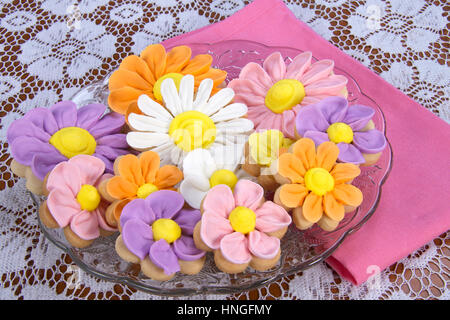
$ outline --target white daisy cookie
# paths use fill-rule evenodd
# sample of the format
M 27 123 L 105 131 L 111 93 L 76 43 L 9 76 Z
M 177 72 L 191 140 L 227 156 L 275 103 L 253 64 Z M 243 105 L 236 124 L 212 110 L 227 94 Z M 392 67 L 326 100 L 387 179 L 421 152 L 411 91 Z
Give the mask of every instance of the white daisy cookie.
M 158 153 L 163 164 L 173 164 L 181 167 L 183 160 L 188 153 L 196 149 L 213 150 L 218 147 L 226 145 L 233 145 L 238 141 L 245 142 L 250 132 L 253 128 L 253 124 L 249 119 L 241 118 L 247 114 L 247 106 L 242 103 L 232 103 L 234 92 L 231 88 L 225 88 L 210 97 L 214 82 L 210 79 L 205 79 L 201 82 L 194 96 L 194 76 L 186 75 L 180 81 L 178 90 L 173 79 L 169 78 L 163 81 L 161 85 L 161 90 L 164 106 L 152 100 L 146 95 L 141 95 L 138 99 L 137 104 L 143 115 L 132 113 L 127 118 L 132 131 L 127 134 L 127 142 L 133 148 L 140 151 L 152 150 Z

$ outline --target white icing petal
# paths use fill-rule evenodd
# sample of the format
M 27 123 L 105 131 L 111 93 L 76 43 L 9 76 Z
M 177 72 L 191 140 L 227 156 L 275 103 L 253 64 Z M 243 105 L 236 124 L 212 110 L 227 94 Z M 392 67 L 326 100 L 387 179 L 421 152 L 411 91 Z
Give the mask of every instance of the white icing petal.
M 241 117 L 247 114 L 247 107 L 245 104 L 241 103 L 234 103 L 229 105 L 218 111 L 218 112 L 211 116 L 211 119 L 215 122 L 221 121 L 225 121 Z
M 175 116 L 183 112 L 182 109 L 181 101 L 175 84 L 173 79 L 169 78 L 168 78 L 164 80 L 163 81 L 161 85 L 161 94 L 166 108 Z
M 134 114 L 136 113 L 131 113 L 128 117 L 128 121 L 130 125 L 134 130 L 152 132 L 167 133 L 169 128 L 169 122 L 160 120 L 144 115 Z
M 173 117 L 165 108 L 155 101 L 146 95 L 140 95 L 137 101 L 138 108 L 145 114 L 156 119 L 163 121 L 170 121 L 174 118 Z
M 236 167 L 242 162 L 243 156 L 244 145 L 240 144 L 234 144 L 236 145 L 217 146 L 212 149 L 211 150 L 217 169 L 225 169 L 235 171 Z
M 193 105 L 194 85 L 194 76 L 193 76 L 189 74 L 185 76 L 181 79 L 179 91 L 179 95 L 181 102 L 181 104 L 183 111 L 188 111 L 193 109 Z
M 233 97 L 234 97 L 234 93 L 233 89 L 229 88 L 224 88 L 219 91 L 213 96 L 210 98 L 208 102 L 200 111 L 204 113 L 209 116 L 213 115 L 215 113 L 222 108 L 232 101 Z
M 200 84 L 197 91 L 196 97 L 193 103 L 193 106 L 194 110 L 202 110 L 207 103 L 210 97 L 213 86 L 213 80 L 208 78 L 209 79 L 204 79 Z
M 170 154 L 170 163 L 171 163 L 179 167 L 181 167 L 185 154 L 183 150 L 176 146 L 174 146 L 171 151 Z
M 187 203 L 192 207 L 199 210 L 203 199 L 206 195 L 209 188 L 209 180 L 208 183 L 208 188 L 197 188 L 198 181 L 195 181 L 194 177 L 190 178 L 186 178 L 181 182 L 179 190 L 182 195 Z
M 247 132 L 253 129 L 253 122 L 247 119 L 241 118 L 237 118 L 239 119 L 235 119 L 228 121 L 224 122 L 220 122 L 216 124 L 216 128 L 218 133 L 225 134 L 225 135 L 230 134 L 240 133 Z
M 199 148 L 195 149 L 187 154 L 183 161 L 183 173 L 186 175 L 190 175 L 195 174 L 203 176 L 207 179 L 213 174 L 213 172 L 217 170 L 216 165 L 213 158 L 211 154 L 208 150 Z
M 127 143 L 133 148 L 139 149 L 143 149 L 155 147 L 171 141 L 169 135 L 163 133 L 141 132 L 128 132 L 126 138 Z

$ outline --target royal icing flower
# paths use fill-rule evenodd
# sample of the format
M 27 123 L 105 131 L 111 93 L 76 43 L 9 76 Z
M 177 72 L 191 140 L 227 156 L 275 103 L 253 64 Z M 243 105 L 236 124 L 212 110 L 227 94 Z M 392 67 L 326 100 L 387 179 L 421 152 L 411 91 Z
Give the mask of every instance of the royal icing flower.
M 318 145 L 326 141 L 331 141 L 337 144 L 339 151 L 338 161 L 358 164 L 367 163 L 369 154 L 373 155 L 376 154 L 380 155 L 381 151 L 386 147 L 386 139 L 383 133 L 374 128 L 372 118 L 376 112 L 372 108 L 362 105 L 356 105 L 348 106 L 348 102 L 345 98 L 337 97 L 329 97 L 316 104 L 304 107 L 298 113 L 296 119 L 296 130 L 300 136 L 310 138 Z
M 238 140 L 244 140 L 253 128 L 253 124 L 250 120 L 241 118 L 247 114 L 247 108 L 245 104 L 239 103 L 230 103 L 234 96 L 234 91 L 229 88 L 224 88 L 210 98 L 214 80 L 208 79 L 202 80 L 194 99 L 194 76 L 186 75 L 181 79 L 178 93 L 173 79 L 165 79 L 160 86 L 164 103 L 164 107 L 143 94 L 139 98 L 137 104 L 143 115 L 131 113 L 128 118 L 128 122 L 133 131 L 127 133 L 127 142 L 133 148 L 139 150 L 153 150 L 159 154 L 162 163 L 171 163 L 181 167 L 184 157 L 191 151 L 198 148 L 211 149 L 224 145 L 233 145 Z
M 105 181 L 100 191 L 112 202 L 107 211 L 107 219 L 112 225 L 116 225 L 119 220 L 123 207 L 130 201 L 136 198 L 145 198 L 150 194 L 159 190 L 173 190 L 175 185 L 182 181 L 183 175 L 180 169 L 172 165 L 167 165 L 160 167 L 160 161 L 159 156 L 156 152 L 150 151 L 146 151 L 137 156 L 129 154 L 117 158 L 115 164 L 115 176 Z
M 190 48 L 186 46 L 179 46 L 172 48 L 168 53 L 161 44 L 153 44 L 144 49 L 139 56 L 133 55 L 126 57 L 121 63 L 117 71 L 112 74 L 109 80 L 109 87 L 110 93 L 108 99 L 108 104 L 113 110 L 122 114 L 129 114 L 128 108 L 133 108 L 134 112 L 137 110 L 135 104 L 140 95 L 144 94 L 157 101 L 162 102 L 162 92 L 161 85 L 164 80 L 168 78 L 172 79 L 178 88 L 183 75 L 190 74 L 195 77 L 195 88 L 198 88 L 201 81 L 208 78 L 213 80 L 214 93 L 217 89 L 217 86 L 225 80 L 227 73 L 219 69 L 211 68 L 212 58 L 209 54 L 201 54 L 194 56 L 191 60 L 192 53 Z
M 153 193 L 144 199 L 136 199 L 128 203 L 124 208 L 120 219 L 121 229 L 121 236 L 117 239 L 116 246 L 119 255 L 128 261 L 141 264 L 142 271 L 148 276 L 157 280 L 168 280 L 178 271 L 190 274 L 200 271 L 203 265 L 205 252 L 196 248 L 192 236 L 194 228 L 201 216 L 200 210 L 188 209 L 184 208 L 184 200 L 181 194 L 168 190 L 161 190 Z
M 68 241 L 73 245 L 77 247 L 84 247 L 88 245 L 95 239 L 99 237 L 102 232 L 113 232 L 117 230 L 106 222 L 105 217 L 105 212 L 108 204 L 100 195 L 98 191 L 99 184 L 110 176 L 110 174 L 105 174 L 105 165 L 103 161 L 95 157 L 87 155 L 78 155 L 56 165 L 49 175 L 47 180 L 46 187 L 49 193 L 47 199 L 41 207 L 40 212 L 43 223 L 49 227 L 55 227 L 64 228 L 64 232 Z
M 238 181 L 233 190 L 228 186 L 223 184 L 215 186 L 209 191 L 204 199 L 202 207 L 203 212 L 201 221 L 196 228 L 199 232 L 194 232 L 194 239 L 198 247 L 206 246 L 210 251 L 214 250 L 216 266 L 224 272 L 233 273 L 244 271 L 248 265 L 258 270 L 262 270 L 270 268 L 276 264 L 279 258 L 280 250 L 280 239 L 286 231 L 288 226 L 291 222 L 291 218 L 285 209 L 271 201 L 264 201 L 264 189 L 256 183 L 244 179 Z
M 238 170 L 242 160 L 243 150 L 243 145 L 236 145 L 236 148 L 230 147 L 219 147 L 213 150 L 199 149 L 195 149 L 186 156 L 183 162 L 183 170 L 184 178 L 180 185 L 180 192 L 191 207 L 199 209 L 202 201 L 204 197 L 211 188 L 219 184 L 224 184 L 233 189 L 239 178 L 242 177 L 242 172 Z
M 312 52 L 305 52 L 295 57 L 291 63 L 287 66 L 279 52 L 275 52 L 266 58 L 262 66 L 253 62 L 248 63 L 241 71 L 238 79 L 234 79 L 227 85 L 236 92 L 235 101 L 246 103 L 248 107 L 248 118 L 253 121 L 256 129 L 276 129 L 282 131 L 289 138 L 295 138 L 295 121 L 296 115 L 302 106 L 316 103 L 329 96 L 347 96 L 346 88 L 347 80 L 344 76 L 333 74 L 334 62 L 330 60 L 322 60 L 312 63 Z
M 338 223 L 343 219 L 346 211 L 350 211 L 361 204 L 363 199 L 362 191 L 349 183 L 360 174 L 359 166 L 348 163 L 336 163 L 340 149 L 333 143 L 328 141 L 321 144 L 316 148 L 313 140 L 306 138 L 302 138 L 293 144 L 292 151 L 282 154 L 278 160 L 278 172 L 284 184 L 277 189 L 274 198 L 275 202 L 289 209 L 293 209 L 293 219 L 298 228 L 305 230 L 317 222 L 324 229 L 331 230 L 337 227 Z
M 8 129 L 7 137 L 12 157 L 22 165 L 30 167 L 34 175 L 41 180 L 59 163 L 80 154 L 92 155 L 102 160 L 106 167 L 106 172 L 113 172 L 113 163 L 116 157 L 128 153 L 128 147 L 125 134 L 120 133 L 125 122 L 124 117 L 116 113 L 109 113 L 104 115 L 107 107 L 101 104 L 90 104 L 78 109 L 75 103 L 68 101 L 62 101 L 48 108 L 39 108 L 33 109 L 26 113 L 24 117 L 13 122 Z

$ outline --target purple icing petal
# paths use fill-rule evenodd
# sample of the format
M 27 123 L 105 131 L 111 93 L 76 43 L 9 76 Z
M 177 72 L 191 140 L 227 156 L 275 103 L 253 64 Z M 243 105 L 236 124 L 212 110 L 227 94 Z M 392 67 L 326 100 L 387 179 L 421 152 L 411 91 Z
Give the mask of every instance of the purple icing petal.
M 205 252 L 199 249 L 195 246 L 194 241 L 192 237 L 185 236 L 181 236 L 180 238 L 176 240 L 173 244 L 173 250 L 177 257 L 181 260 L 188 261 L 192 261 L 197 260 L 201 258 L 205 255 Z
M 127 154 L 130 153 L 126 150 L 122 149 L 114 148 L 104 145 L 97 145 L 96 150 L 94 155 L 100 154 L 110 160 L 114 161 L 118 156 Z
M 318 146 L 322 143 L 328 141 L 329 141 L 329 137 L 327 133 L 323 132 L 315 131 L 307 131 L 303 136 L 303 137 L 312 139 L 315 143 L 316 146 Z
M 75 126 L 77 121 L 77 108 L 76 104 L 71 101 L 62 101 L 50 107 L 50 111 L 51 111 L 58 125 L 59 129 Z
M 201 215 L 200 210 L 192 209 L 183 209 L 178 212 L 178 214 L 172 219 L 181 227 L 183 235 L 192 235 L 193 233 L 194 228 L 197 223 L 201 218 Z
M 342 162 L 349 163 L 357 164 L 361 164 L 365 162 L 365 160 L 361 153 L 356 147 L 351 144 L 343 143 L 338 143 L 337 145 L 340 151 L 339 152 L 338 160 Z
M 105 145 L 110 147 L 122 149 L 126 149 L 130 147 L 129 146 L 126 141 L 126 134 L 122 134 L 118 133 L 119 134 L 112 134 L 104 136 L 96 140 L 97 141 L 97 145 Z
M 152 208 L 152 209 L 155 214 L 156 219 L 164 218 L 168 219 L 172 219 L 183 207 L 184 203 L 184 199 L 181 194 L 177 192 L 169 190 L 162 190 L 151 193 L 145 200 L 148 206 Z
M 109 159 L 101 154 L 97 153 L 94 153 L 93 156 L 103 161 L 105 165 L 105 173 L 109 173 L 113 174 L 114 172 L 114 161 Z
M 9 126 L 7 133 L 7 141 L 11 144 L 14 139 L 21 136 L 34 137 L 43 142 L 48 142 L 51 137 L 51 135 L 46 132 L 41 128 L 35 125 L 31 121 L 22 118 L 15 121 Z
M 88 130 L 97 123 L 106 110 L 106 106 L 102 104 L 89 104 L 77 110 L 77 119 L 76 126 L 82 128 L 86 130 Z
M 95 125 L 90 128 L 89 132 L 93 135 L 96 140 L 106 135 L 117 133 L 119 133 L 125 123 L 124 115 L 119 114 L 115 112 L 112 112 L 102 117 Z
M 364 128 L 371 119 L 375 113 L 373 109 L 367 106 L 361 105 L 353 105 L 348 108 L 347 113 L 344 118 L 342 122 L 346 123 L 351 127 L 353 131 L 358 131 Z
M 127 222 L 131 220 L 138 220 L 150 226 L 156 219 L 155 215 L 152 210 L 147 204 L 144 199 L 137 198 L 131 201 L 125 205 L 122 211 L 120 218 L 120 223 L 123 227 Z
M 299 135 L 303 136 L 306 131 L 326 131 L 330 124 L 326 119 L 324 115 L 319 107 L 319 104 L 315 104 L 313 105 L 309 105 L 304 107 L 299 110 L 297 114 L 295 124 L 296 122 L 296 129 Z
M 30 166 L 32 162 L 33 157 L 38 154 L 43 155 L 50 157 L 54 157 L 60 153 L 52 146 L 48 143 L 43 142 L 34 137 L 21 136 L 18 137 L 11 143 L 10 148 L 11 154 L 14 159 L 23 165 Z
M 151 247 L 154 243 L 153 238 L 152 228 L 147 224 L 137 219 L 131 219 L 126 222 L 122 227 L 122 231 L 121 235 L 125 245 L 128 249 L 131 252 L 137 256 L 142 260 L 147 256 Z
M 353 144 L 363 153 L 369 153 L 371 154 L 381 152 L 386 146 L 386 139 L 383 133 L 375 129 L 363 132 L 354 132 Z
M 32 172 L 40 179 L 43 181 L 48 172 L 49 172 L 58 164 L 64 161 L 67 161 L 67 158 L 61 154 L 55 149 L 55 152 L 51 154 L 47 153 L 43 154 L 37 154 L 33 157 L 31 165 Z
M 149 251 L 149 257 L 152 262 L 158 267 L 164 270 L 164 272 L 168 275 L 172 274 L 181 270 L 178 261 L 178 259 L 174 252 L 172 248 L 163 238 L 158 241 L 154 242 Z
M 342 97 L 337 96 L 333 96 L 324 99 L 315 105 L 320 108 L 326 120 L 330 124 L 338 122 L 342 122 L 347 112 L 348 108 L 348 103 L 346 99 Z M 323 131 L 325 130 L 320 130 Z
M 60 129 L 59 128 L 57 123 L 52 113 L 49 109 L 45 108 L 37 108 L 33 109 L 26 113 L 22 119 L 30 121 L 36 126 L 51 135 Z

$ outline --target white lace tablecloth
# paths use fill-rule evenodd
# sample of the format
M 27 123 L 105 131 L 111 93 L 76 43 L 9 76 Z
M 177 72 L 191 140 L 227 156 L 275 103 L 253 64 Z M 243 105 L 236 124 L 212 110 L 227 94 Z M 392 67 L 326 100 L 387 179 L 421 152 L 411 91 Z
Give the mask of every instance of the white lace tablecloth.
M 10 123 L 32 108 L 50 105 L 60 100 L 68 98 L 81 87 L 101 78 L 117 66 L 123 58 L 132 53 L 139 53 L 143 47 L 224 19 L 251 2 L 238 0 L 158 0 L 154 1 L 118 0 L 48 0 L 44 1 L 0 0 L 0 140 L 0 299 L 160 299 L 126 286 L 98 280 L 79 269 L 69 257 L 45 239 L 37 224 L 37 216 L 32 202 L 25 190 L 24 181 L 13 176 L 8 167 L 11 160 L 6 139 L 6 131 Z M 295 1 L 287 0 L 286 3 L 298 18 L 304 21 L 322 36 L 373 70 L 399 89 L 448 122 L 450 118 L 449 3 L 444 0 L 372 0 L 362 1 L 332 0 L 311 0 Z M 228 299 L 242 298 L 321 299 L 404 299 L 427 298 L 449 299 L 450 237 L 447 232 L 361 286 L 357 287 L 342 279 L 323 263 L 301 273 L 286 278 L 260 289 L 231 296 L 203 296 L 195 298 Z

